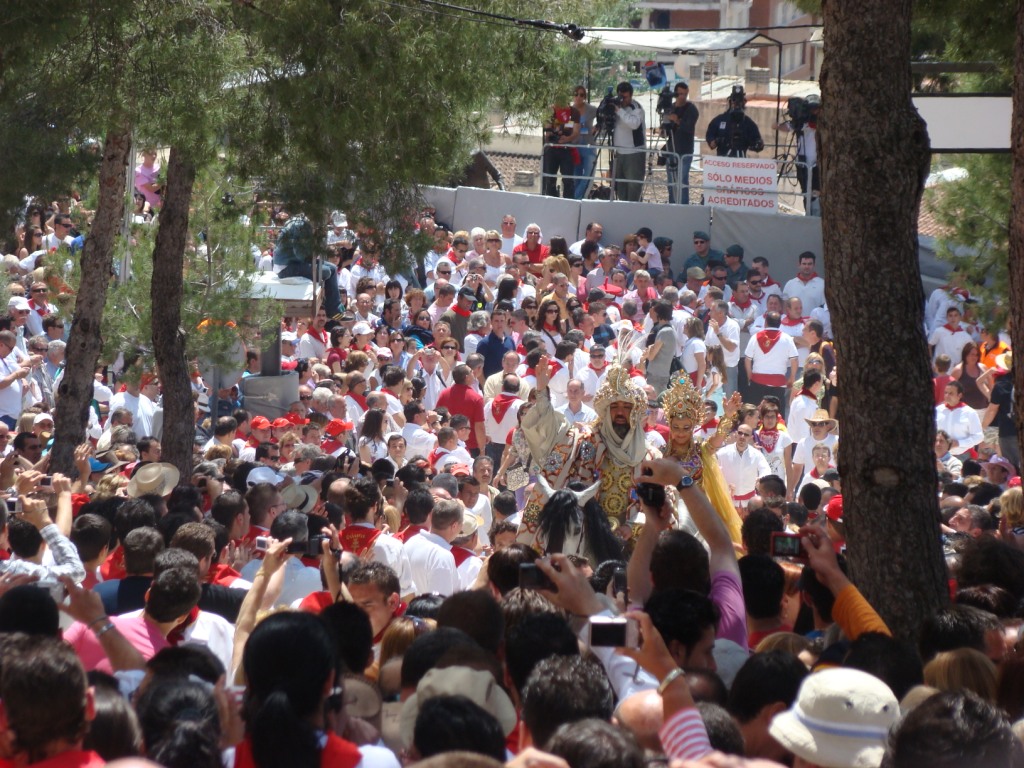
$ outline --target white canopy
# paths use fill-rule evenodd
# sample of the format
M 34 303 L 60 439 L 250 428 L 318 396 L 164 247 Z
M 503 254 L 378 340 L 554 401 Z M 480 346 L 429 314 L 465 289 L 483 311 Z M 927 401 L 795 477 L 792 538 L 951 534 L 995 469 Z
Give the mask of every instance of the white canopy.
M 735 51 L 748 46 L 777 46 L 780 42 L 753 29 L 740 31 L 639 29 L 625 28 L 587 28 L 583 43 L 595 42 L 604 49 L 635 51 L 650 51 L 677 54 L 717 51 Z

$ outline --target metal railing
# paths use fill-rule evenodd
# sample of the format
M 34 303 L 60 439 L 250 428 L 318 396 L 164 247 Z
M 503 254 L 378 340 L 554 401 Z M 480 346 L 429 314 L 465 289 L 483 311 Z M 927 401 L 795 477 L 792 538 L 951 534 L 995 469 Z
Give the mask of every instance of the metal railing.
M 678 203 L 688 197 L 691 187 L 701 191 L 701 200 L 708 185 L 704 182 L 699 153 L 677 154 L 655 148 L 637 148 L 631 152 L 644 154 L 644 177 L 641 183 L 640 201 L 656 202 L 650 190 L 660 186 L 669 190 L 669 201 Z M 587 181 L 583 194 L 573 194 L 574 199 L 585 198 L 596 181 L 607 182 L 607 199 L 616 200 L 616 182 L 631 181 L 616 174 L 614 160 L 619 151 L 614 147 L 605 145 L 555 144 L 544 144 L 544 151 L 550 148 L 586 150 L 597 152 L 591 174 L 560 174 L 557 169 L 553 172 L 546 171 L 542 159 L 541 193 L 552 187 L 558 192 L 559 175 L 563 184 L 569 179 L 578 193 L 577 182 Z M 797 212 L 796 202 L 802 199 L 804 215 L 820 216 L 820 202 L 812 190 L 809 175 L 806 192 L 799 189 L 799 174 L 808 172 L 808 164 L 784 155 L 775 158 L 779 183 L 776 193 L 777 205 Z M 689 160 L 688 174 L 672 172 L 685 166 Z M 666 163 L 658 165 L 659 158 L 665 158 Z M 697 179 L 692 178 L 695 171 L 700 175 Z

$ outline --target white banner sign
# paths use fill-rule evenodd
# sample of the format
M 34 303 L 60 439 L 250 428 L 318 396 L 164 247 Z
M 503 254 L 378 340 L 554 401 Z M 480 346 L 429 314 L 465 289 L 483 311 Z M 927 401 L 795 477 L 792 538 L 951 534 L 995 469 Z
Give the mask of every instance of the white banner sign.
M 741 158 L 710 156 L 702 156 L 702 161 L 705 205 L 742 210 L 752 212 L 777 213 L 777 169 L 775 160 L 770 158 Z

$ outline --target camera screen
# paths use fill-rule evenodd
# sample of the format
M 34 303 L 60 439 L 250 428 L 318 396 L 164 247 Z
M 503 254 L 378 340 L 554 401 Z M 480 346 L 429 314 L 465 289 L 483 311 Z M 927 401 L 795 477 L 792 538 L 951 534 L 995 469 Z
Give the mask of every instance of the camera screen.
M 529 563 L 521 563 L 519 569 L 519 585 L 521 589 L 527 589 L 536 590 L 541 589 L 555 591 L 555 586 L 546 575 L 535 564 Z
M 590 628 L 590 643 L 593 646 L 606 647 L 624 647 L 626 644 L 626 636 L 627 626 L 625 622 L 617 622 L 615 623 L 591 623 Z
M 802 546 L 799 536 L 787 536 L 781 535 L 772 537 L 772 555 L 782 557 L 793 557 L 802 555 Z

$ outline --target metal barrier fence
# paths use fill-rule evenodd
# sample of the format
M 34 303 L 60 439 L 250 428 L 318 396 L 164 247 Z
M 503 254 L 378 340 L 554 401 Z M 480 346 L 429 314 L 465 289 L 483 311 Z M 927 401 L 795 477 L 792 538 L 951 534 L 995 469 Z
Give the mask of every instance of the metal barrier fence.
M 567 196 L 577 199 L 587 197 L 596 182 L 607 182 L 603 198 L 612 200 L 619 199 L 616 193 L 617 182 L 632 182 L 641 185 L 638 200 L 646 202 L 663 202 L 653 190 L 665 188 L 668 203 L 689 202 L 689 190 L 694 187 L 702 192 L 709 187 L 704 182 L 700 161 L 701 155 L 696 153 L 678 154 L 652 148 L 636 149 L 629 154 L 642 154 L 644 158 L 644 172 L 642 182 L 617 175 L 615 158 L 619 153 L 615 147 L 600 145 L 558 144 L 545 144 L 542 159 L 541 192 L 557 194 L 560 175 L 563 194 L 566 185 L 571 186 L 574 193 Z M 777 205 L 797 212 L 796 202 L 802 199 L 804 215 L 820 216 L 820 202 L 811 187 L 807 164 L 783 155 L 775 159 L 778 176 L 778 187 L 776 193 Z M 574 166 L 574 173 L 562 174 L 557 164 L 553 167 L 543 159 L 549 149 L 577 150 L 583 153 L 594 152 L 594 164 L 590 166 L 590 173 L 576 173 L 575 170 L 586 170 L 586 165 Z M 808 182 L 804 191 L 799 188 L 800 173 L 808 174 Z M 697 180 L 692 179 L 695 171 L 700 174 Z M 728 191 L 716 185 L 718 191 Z

